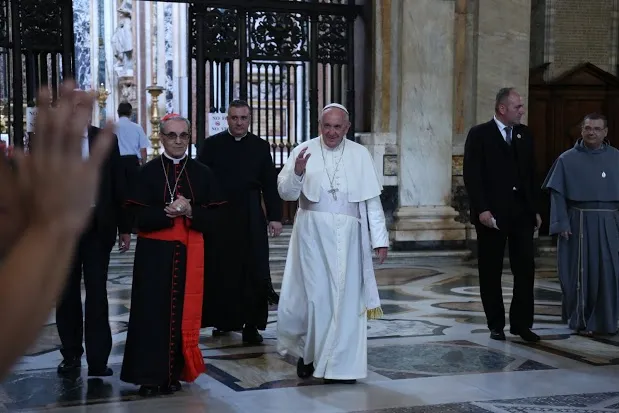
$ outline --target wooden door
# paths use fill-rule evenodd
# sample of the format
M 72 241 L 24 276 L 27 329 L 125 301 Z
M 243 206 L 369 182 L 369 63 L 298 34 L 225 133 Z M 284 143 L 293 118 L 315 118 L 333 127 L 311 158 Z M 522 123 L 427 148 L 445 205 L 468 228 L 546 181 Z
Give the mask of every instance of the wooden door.
M 581 135 L 581 121 L 587 114 L 598 113 L 607 116 L 609 130 L 608 139 L 615 148 L 619 145 L 618 121 L 613 116 L 619 109 L 618 99 L 619 93 L 619 78 L 587 62 L 551 81 L 544 81 L 543 77 L 548 65 L 533 69 L 530 76 L 529 105 L 529 125 L 535 138 L 535 153 L 538 183 L 542 184 L 551 167 L 560 154 L 573 147 Z M 548 235 L 550 202 L 548 193 L 544 192 L 541 197 L 541 213 L 544 223 L 540 231 L 541 235 Z

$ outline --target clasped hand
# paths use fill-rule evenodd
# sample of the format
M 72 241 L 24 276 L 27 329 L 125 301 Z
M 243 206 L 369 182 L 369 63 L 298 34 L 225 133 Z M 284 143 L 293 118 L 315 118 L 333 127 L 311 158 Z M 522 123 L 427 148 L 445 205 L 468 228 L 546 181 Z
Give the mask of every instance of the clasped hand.
M 174 218 L 182 216 L 192 217 L 192 209 L 190 201 L 181 195 L 178 195 L 176 200 L 165 208 L 166 215 L 170 218 Z

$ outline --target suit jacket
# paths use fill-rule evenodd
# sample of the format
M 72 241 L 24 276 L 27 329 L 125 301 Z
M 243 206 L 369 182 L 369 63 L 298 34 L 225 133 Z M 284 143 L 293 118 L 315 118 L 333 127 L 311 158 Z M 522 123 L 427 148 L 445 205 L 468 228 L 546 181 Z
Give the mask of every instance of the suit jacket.
M 465 145 L 463 167 L 463 174 L 464 182 L 469 198 L 470 206 L 471 224 L 479 225 L 479 214 L 485 211 L 490 211 L 497 221 L 498 227 L 502 229 L 508 226 L 510 215 L 514 206 L 515 196 L 519 196 L 524 200 L 525 212 L 531 216 L 532 222 L 535 226 L 535 215 L 538 211 L 539 194 L 540 190 L 536 183 L 534 146 L 532 134 L 526 125 L 515 125 L 512 131 L 512 147 L 506 143 L 495 121 L 491 121 L 472 127 L 468 134 Z
M 131 223 L 125 207 L 125 203 L 127 198 L 127 184 L 123 166 L 122 166 L 117 137 L 114 135 L 115 142 L 107 159 L 102 166 L 97 200 L 90 227 L 95 230 L 106 240 L 111 240 L 113 246 L 117 233 L 131 233 Z M 102 130 L 98 127 L 90 126 L 88 130 L 88 139 L 91 148 Z

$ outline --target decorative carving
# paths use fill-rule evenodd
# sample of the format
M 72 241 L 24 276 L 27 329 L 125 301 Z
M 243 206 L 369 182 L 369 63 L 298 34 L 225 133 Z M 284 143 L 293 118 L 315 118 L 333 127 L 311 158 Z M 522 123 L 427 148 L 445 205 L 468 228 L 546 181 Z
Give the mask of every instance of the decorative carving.
M 133 45 L 132 22 L 132 0 L 124 0 L 117 11 L 119 14 L 119 20 L 118 25 L 111 39 L 115 60 L 114 68 L 117 76 L 120 77 L 133 76 Z
M 132 106 L 136 107 L 137 103 L 137 90 L 136 86 L 132 77 L 124 77 L 119 79 L 120 99 L 121 102 L 129 102 Z
M 63 48 L 63 40 L 62 19 L 64 7 L 71 7 L 71 2 L 63 1 L 35 0 L 22 0 L 18 2 L 22 29 L 22 44 L 24 48 L 31 50 L 53 52 L 61 52 Z
M 305 60 L 309 58 L 309 17 L 298 13 L 282 12 L 273 12 L 257 11 L 250 13 L 248 21 L 249 29 L 249 54 L 250 58 L 270 58 L 274 57 L 281 58 L 288 60 Z
M 458 222 L 467 224 L 466 223 L 470 222 L 469 198 L 465 188 L 462 176 L 452 176 L 452 183 L 451 206 L 458 212 L 458 216 L 454 219 Z
M 347 17 L 334 15 L 318 15 L 318 61 L 321 63 L 333 63 L 346 64 L 349 60 L 349 45 L 348 32 Z
M 189 10 L 191 30 L 191 38 L 192 56 L 196 58 L 197 28 L 198 24 L 202 24 L 204 36 L 204 42 L 199 46 L 204 48 L 204 53 L 207 58 L 234 59 L 240 57 L 239 46 L 239 31 L 238 26 L 239 20 L 238 11 L 231 9 L 208 8 L 198 4 L 191 4 Z
M 463 155 L 453 155 L 452 158 L 452 176 L 459 176 L 463 175 Z

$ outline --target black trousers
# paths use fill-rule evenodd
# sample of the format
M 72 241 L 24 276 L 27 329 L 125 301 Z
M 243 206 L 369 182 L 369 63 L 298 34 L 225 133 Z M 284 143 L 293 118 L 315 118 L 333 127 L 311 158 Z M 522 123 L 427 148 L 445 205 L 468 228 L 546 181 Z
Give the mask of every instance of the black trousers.
M 101 233 L 91 228 L 86 231 L 82 236 L 75 254 L 70 274 L 62 297 L 56 309 L 56 320 L 58 331 L 62 346 L 61 353 L 64 358 L 80 357 L 83 353 L 82 341 L 85 337 L 86 354 L 88 366 L 92 369 L 102 369 L 106 367 L 112 346 L 112 338 L 109 320 L 107 289 L 106 285 L 111 251 L 115 243 L 115 235 Z M 84 277 L 85 291 L 85 315 L 82 311 L 81 286 L 82 272 Z
M 500 230 L 489 228 L 483 225 L 476 225 L 478 248 L 478 266 L 481 297 L 489 330 L 503 330 L 505 326 L 505 311 L 501 280 L 505 247 L 508 241 L 509 262 L 514 279 L 513 295 L 509 313 L 510 326 L 515 330 L 532 328 L 534 316 L 534 281 L 535 273 L 533 236 L 534 232 L 534 225 L 529 215 L 517 214 L 508 221 L 503 223 L 504 228 L 499 224 Z
M 121 157 L 121 161 L 127 180 L 127 187 L 129 191 L 132 191 L 135 184 L 140 167 L 140 162 L 139 158 L 135 155 L 125 155 Z

